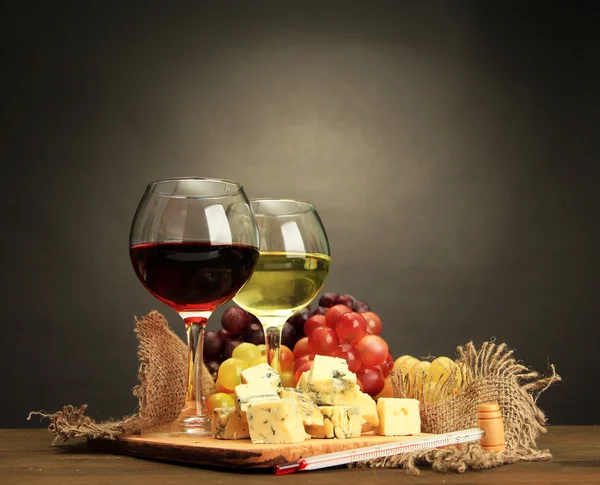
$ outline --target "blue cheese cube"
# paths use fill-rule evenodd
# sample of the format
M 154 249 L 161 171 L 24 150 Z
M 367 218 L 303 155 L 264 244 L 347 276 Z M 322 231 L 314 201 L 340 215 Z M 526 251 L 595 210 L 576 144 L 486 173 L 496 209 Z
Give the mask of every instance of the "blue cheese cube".
M 359 408 L 354 406 L 321 406 L 319 408 L 323 417 L 323 425 L 319 426 L 307 426 L 306 431 L 312 438 L 334 438 L 343 439 L 347 438 L 360 437 L 362 425 L 362 419 Z
M 355 387 L 357 381 L 355 374 L 349 371 L 347 362 L 343 359 L 334 357 L 320 355 L 316 355 L 312 367 L 308 376 L 307 391 L 313 394 L 313 399 L 324 404 L 331 404 L 333 403 L 327 402 L 332 394 L 337 393 L 344 392 L 351 388 Z
M 235 386 L 236 406 L 244 421 L 246 418 L 246 412 L 249 404 L 253 402 L 268 401 L 275 399 L 279 399 L 279 395 L 270 383 L 266 379 L 261 379 L 246 384 L 242 384 Z
M 304 426 L 295 399 L 274 399 L 269 401 L 251 402 L 248 406 L 247 411 L 247 415 L 250 437 L 253 443 L 296 443 L 303 442 L 306 437 Z
M 242 370 L 241 375 L 242 383 L 246 384 L 263 380 L 267 380 L 278 393 L 282 388 L 282 382 L 279 373 L 268 364 L 264 363 Z
M 213 436 L 218 439 L 231 440 L 249 438 L 250 436 L 247 422 L 243 421 L 235 408 L 215 408 L 213 412 L 212 421 L 211 423 Z

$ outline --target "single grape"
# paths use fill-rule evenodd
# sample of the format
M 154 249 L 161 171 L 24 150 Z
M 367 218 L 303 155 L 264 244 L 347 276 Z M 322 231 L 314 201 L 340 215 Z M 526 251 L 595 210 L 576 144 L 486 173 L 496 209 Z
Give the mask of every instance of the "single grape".
M 366 335 L 367 331 L 367 324 L 364 318 L 360 314 L 353 312 L 349 312 L 341 315 L 335 327 L 336 332 L 340 341 L 347 342 L 354 345 Z
M 250 323 L 259 323 L 260 325 L 260 321 L 254 314 L 247 312 L 249 319 Z
M 304 334 L 308 337 L 310 337 L 313 331 L 317 328 L 322 326 L 326 326 L 326 317 L 322 315 L 315 315 L 308 319 L 304 327 Z
M 281 340 L 281 344 L 291 348 L 293 348 L 297 340 L 297 333 L 291 323 L 286 322 L 282 329 Z
M 389 351 L 387 343 L 380 336 L 374 335 L 365 335 L 355 346 L 355 347 L 359 354 L 364 367 L 372 367 L 382 363 L 386 360 Z M 365 382 L 362 383 L 366 386 Z
M 285 345 L 280 345 L 280 362 L 281 370 L 284 371 L 291 370 L 293 366 L 294 362 L 294 356 L 292 351 L 289 347 Z
M 319 306 L 312 312 L 311 316 L 318 315 L 324 315 L 327 313 L 328 309 L 327 307 Z
M 374 335 L 380 335 L 382 327 L 381 318 L 380 320 L 379 316 L 372 312 L 366 312 L 361 314 L 367 323 L 367 333 Z
M 364 392 L 372 396 L 376 396 L 378 394 L 383 390 L 385 383 L 384 377 L 380 369 L 376 367 L 363 367 L 357 374 L 357 379 L 359 379 L 362 384 Z
M 304 355 L 309 354 L 310 354 L 310 350 L 308 347 L 308 337 L 304 337 L 298 341 L 294 347 L 293 351 L 295 360 L 296 359 L 298 359 Z
M 218 370 L 220 366 L 219 362 L 213 360 L 206 363 L 206 367 L 210 374 L 215 378 L 218 372 Z
M 335 330 L 326 326 L 322 326 L 314 329 L 312 333 L 308 338 L 308 346 L 312 354 L 330 355 L 334 348 L 339 345 L 339 340 L 335 331 Z
M 236 385 L 241 384 L 241 371 L 248 367 L 247 363 L 238 359 L 230 358 L 222 363 L 219 368 L 217 381 L 223 388 L 230 390 L 234 390 Z
M 246 329 L 243 334 L 243 341 L 251 343 L 258 345 L 265 342 L 265 338 L 263 326 L 259 323 L 251 323 Z
M 357 300 L 354 305 L 353 310 L 358 313 L 363 313 L 371 311 L 369 305 L 365 302 L 361 300 Z
M 217 332 L 213 331 L 206 331 L 204 335 L 203 357 L 205 362 L 214 361 L 221 361 L 221 354 L 223 346 L 223 341 L 220 337 Z
M 327 293 L 323 294 L 319 300 L 319 306 L 325 307 L 328 308 L 332 307 L 335 303 L 335 300 L 340 296 L 336 293 L 330 292 Z
M 296 384 L 295 375 L 291 370 L 282 371 L 282 372 L 280 376 L 282 382 L 282 386 L 287 388 L 291 388 L 295 387 Z
M 206 405 L 209 416 L 212 416 L 215 408 L 220 408 L 235 407 L 235 400 L 232 394 L 216 392 L 206 399 Z
M 312 354 L 305 354 L 298 358 L 293 362 L 293 365 L 292 369 L 295 373 L 297 370 L 304 362 L 308 361 L 312 362 L 314 359 L 314 355 Z
M 355 299 L 354 297 L 348 294 L 343 294 L 338 296 L 335 300 L 334 304 L 337 305 L 339 304 L 344 305 L 351 309 L 354 307 Z
M 222 327 L 231 335 L 235 336 L 239 335 L 248 327 L 250 320 L 247 312 L 241 308 L 233 307 L 226 310 L 223 314 L 221 320 Z
M 351 344 L 347 343 L 341 343 L 332 351 L 331 356 L 341 358 L 347 361 L 348 367 L 351 372 L 355 373 L 362 367 L 362 363 L 359 355 L 355 348 Z
M 408 375 L 411 367 L 420 362 L 420 360 L 408 355 L 397 358 L 394 364 L 394 369 L 398 369 L 404 375 Z
M 221 384 L 217 377 L 216 384 L 216 392 L 221 393 L 228 393 L 233 394 L 234 392 L 234 390 L 227 389 L 221 385 Z
M 240 340 L 228 340 L 223 344 L 223 348 L 222 355 L 224 360 L 229 359 L 231 358 L 236 347 L 242 343 L 242 341 Z
M 331 328 L 335 328 L 338 321 L 340 317 L 344 314 L 352 311 L 350 308 L 344 305 L 335 305 L 330 308 L 327 312 L 325 316 L 326 325 Z
M 232 357 L 242 360 L 251 365 L 254 360 L 262 356 L 260 351 L 257 346 L 251 343 L 242 342 L 234 349 L 232 353 Z
M 257 347 L 261 353 L 261 355 L 266 356 L 266 344 L 264 343 L 260 343 L 262 344 L 258 344 Z
M 390 373 L 394 366 L 394 361 L 392 355 L 388 353 L 386 360 L 382 363 L 379 366 L 383 373 L 384 377 L 387 377 Z
M 217 332 L 217 333 L 219 337 L 222 341 L 223 343 L 227 341 L 228 340 L 235 339 L 235 337 L 234 337 L 227 332 L 226 330 L 222 329 Z
M 288 320 L 293 326 L 299 334 L 303 333 L 304 323 L 311 317 L 311 312 L 308 308 L 304 308 L 295 314 Z
M 250 367 L 251 367 L 265 363 L 268 363 L 266 355 L 259 355 L 261 356 L 257 357 L 251 362 Z

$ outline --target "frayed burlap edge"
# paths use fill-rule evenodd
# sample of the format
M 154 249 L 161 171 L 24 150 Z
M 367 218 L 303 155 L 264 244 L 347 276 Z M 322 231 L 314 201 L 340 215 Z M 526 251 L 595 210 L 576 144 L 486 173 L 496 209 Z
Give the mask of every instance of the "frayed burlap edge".
M 135 333 L 138 340 L 138 357 L 139 361 L 138 374 L 139 385 L 134 387 L 133 395 L 138 398 L 138 408 L 137 412 L 118 421 L 110 420 L 99 423 L 85 415 L 87 404 L 79 407 L 68 405 L 54 413 L 36 411 L 29 414 L 28 420 L 35 416 L 50 420 L 49 430 L 54 437 L 53 444 L 77 437 L 114 439 L 124 435 L 139 434 L 141 430 L 157 425 L 170 423 L 176 419 L 184 406 L 187 389 L 187 368 L 188 364 L 187 347 L 169 327 L 165 318 L 158 311 L 153 311 L 141 319 L 135 318 Z M 204 366 L 203 377 L 204 392 L 207 397 L 215 392 L 215 383 Z
M 477 426 L 477 405 L 483 402 L 498 401 L 502 410 L 506 437 L 506 450 L 499 454 L 485 450 L 477 442 L 460 446 L 407 453 L 352 464 L 351 467 L 378 468 L 405 468 L 411 474 L 419 474 L 419 466 L 431 466 L 433 470 L 444 472 L 452 471 L 462 473 L 469 469 L 479 470 L 522 461 L 545 461 L 553 459 L 550 451 L 536 449 L 536 442 L 540 433 L 545 433 L 546 417 L 536 404 L 539 395 L 553 383 L 562 380 L 555 372 L 554 366 L 550 366 L 550 376 L 543 377 L 516 361 L 511 350 L 504 343 L 497 346 L 493 341 L 483 343 L 479 351 L 472 342 L 457 348 L 458 357 L 456 369 L 446 382 L 426 392 L 427 381 L 415 381 L 395 370 L 391 375 L 395 397 L 413 397 L 421 400 L 421 418 L 424 432 L 438 434 Z M 452 396 L 444 400 L 440 396 Z M 435 402 L 428 402 L 432 397 Z

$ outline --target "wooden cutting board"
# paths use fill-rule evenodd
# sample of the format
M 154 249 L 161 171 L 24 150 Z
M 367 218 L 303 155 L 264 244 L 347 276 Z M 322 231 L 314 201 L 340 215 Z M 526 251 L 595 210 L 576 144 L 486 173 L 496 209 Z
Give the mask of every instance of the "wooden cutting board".
M 181 436 L 170 437 L 160 436 L 131 436 L 113 440 L 99 439 L 89 440 L 90 447 L 113 453 L 165 461 L 202 465 L 243 468 L 264 468 L 295 461 L 301 458 L 373 445 L 405 440 L 414 438 L 414 436 L 398 437 L 379 436 L 367 433 L 358 438 L 344 439 L 312 439 L 296 444 L 252 444 L 250 440 L 218 440 L 210 436 L 205 437 Z

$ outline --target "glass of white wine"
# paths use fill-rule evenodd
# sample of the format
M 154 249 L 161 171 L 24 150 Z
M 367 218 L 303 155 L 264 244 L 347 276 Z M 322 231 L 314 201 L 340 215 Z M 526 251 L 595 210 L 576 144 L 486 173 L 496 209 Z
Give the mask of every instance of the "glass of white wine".
M 287 319 L 310 303 L 318 294 L 322 288 L 328 275 L 331 259 L 328 239 L 320 218 L 314 206 L 308 202 L 286 199 L 254 199 L 250 202 L 259 230 L 260 237 L 259 248 L 260 252 L 258 262 L 252 276 L 234 298 L 236 304 L 257 317 L 264 328 L 267 362 L 280 373 L 280 349 L 282 329 Z

